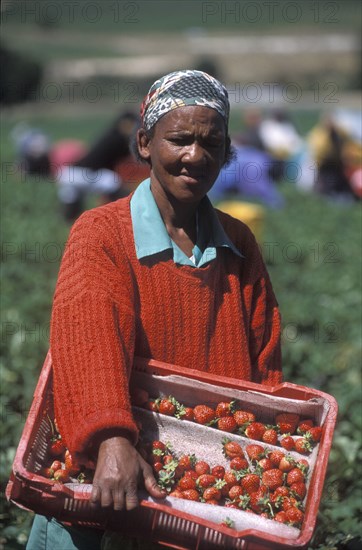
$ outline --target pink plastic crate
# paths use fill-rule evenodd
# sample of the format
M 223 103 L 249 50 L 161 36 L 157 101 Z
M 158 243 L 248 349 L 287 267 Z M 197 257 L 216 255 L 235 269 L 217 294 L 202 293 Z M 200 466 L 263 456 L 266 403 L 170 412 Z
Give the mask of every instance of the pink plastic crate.
M 49 463 L 48 446 L 51 429 L 45 413 L 53 414 L 51 357 L 48 353 L 37 385 L 33 401 L 14 460 L 11 476 L 6 489 L 7 498 L 22 508 L 46 515 L 56 517 L 59 521 L 97 528 L 119 530 L 130 535 L 139 535 L 176 549 L 187 550 L 209 550 L 225 548 L 232 550 L 252 550 L 292 548 L 306 548 L 313 533 L 322 492 L 337 414 L 337 403 L 333 397 L 325 393 L 305 387 L 287 383 L 271 387 L 243 381 L 237 381 L 151 360 L 136 358 L 133 378 L 136 383 L 150 379 L 151 386 L 157 384 L 166 388 L 176 380 L 175 391 L 184 391 L 183 384 L 190 388 L 198 384 L 217 400 L 219 394 L 233 396 L 234 392 L 242 392 L 251 401 L 265 401 L 265 410 L 267 415 L 269 402 L 278 409 L 291 411 L 310 404 L 323 420 L 323 437 L 314 452 L 306 500 L 304 522 L 294 539 L 276 530 L 272 520 L 260 520 L 260 525 L 252 527 L 253 521 L 241 529 L 232 529 L 208 519 L 209 512 L 203 517 L 172 507 L 162 501 L 152 501 L 144 494 L 139 507 L 131 512 L 106 512 L 92 509 L 89 504 L 91 485 L 64 484 L 47 479 L 38 472 Z M 223 517 L 229 516 L 228 509 L 224 509 Z M 216 508 L 201 504 L 205 508 Z M 237 510 L 236 514 L 246 514 Z M 212 428 L 203 428 L 215 432 Z

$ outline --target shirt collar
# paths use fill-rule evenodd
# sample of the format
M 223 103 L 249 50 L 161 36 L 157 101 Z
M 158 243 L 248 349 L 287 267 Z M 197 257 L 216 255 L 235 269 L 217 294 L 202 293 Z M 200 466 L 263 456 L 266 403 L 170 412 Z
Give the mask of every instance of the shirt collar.
M 180 264 L 180 254 L 184 254 L 179 248 L 175 254 L 175 245 L 168 234 L 160 213 L 150 188 L 150 179 L 148 178 L 139 185 L 132 195 L 130 203 L 132 223 L 137 258 L 140 259 L 169 250 L 174 250 L 174 261 Z M 229 247 L 238 257 L 243 257 L 227 235 L 208 197 L 206 197 L 200 202 L 198 213 L 198 236 L 195 248 L 196 256 L 200 250 L 201 258 L 204 263 L 216 258 L 216 247 Z M 195 266 L 188 258 L 186 264 Z

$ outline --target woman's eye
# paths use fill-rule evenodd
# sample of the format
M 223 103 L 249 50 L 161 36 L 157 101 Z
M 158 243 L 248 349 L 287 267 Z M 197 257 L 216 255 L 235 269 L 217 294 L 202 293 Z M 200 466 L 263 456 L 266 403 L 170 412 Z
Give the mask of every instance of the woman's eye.
M 222 145 L 220 141 L 218 140 L 211 140 L 207 142 L 206 141 L 205 145 L 211 147 L 220 147 Z
M 175 144 L 180 145 L 186 145 L 190 143 L 192 143 L 191 142 L 190 138 L 182 137 L 173 137 L 175 138 L 170 138 L 170 141 Z
M 182 137 L 179 136 L 175 137 L 169 138 L 169 141 L 174 144 L 178 146 L 186 146 L 190 145 L 194 142 L 193 138 L 189 137 Z M 216 139 L 211 139 L 207 140 L 203 140 L 199 142 L 202 147 L 206 147 L 217 148 L 222 146 L 222 142 L 220 140 Z

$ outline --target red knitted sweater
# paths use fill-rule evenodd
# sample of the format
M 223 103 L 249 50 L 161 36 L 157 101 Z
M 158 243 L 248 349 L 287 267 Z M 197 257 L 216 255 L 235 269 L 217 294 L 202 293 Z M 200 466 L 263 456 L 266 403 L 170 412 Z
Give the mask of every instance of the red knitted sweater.
M 97 432 L 110 428 L 125 428 L 136 440 L 138 431 L 132 416 L 128 388 L 128 382 L 134 355 L 151 358 L 184 367 L 269 385 L 281 382 L 280 329 L 280 316 L 269 278 L 253 235 L 245 224 L 219 211 L 218 216 L 226 232 L 244 257 L 240 258 L 228 248 L 217 248 L 217 259 L 200 268 L 175 264 L 169 254 L 137 260 L 130 211 L 130 197 L 84 213 L 73 226 L 62 261 L 54 299 L 51 328 L 51 348 L 53 361 L 55 410 L 58 424 L 69 449 L 76 455 L 83 454 Z

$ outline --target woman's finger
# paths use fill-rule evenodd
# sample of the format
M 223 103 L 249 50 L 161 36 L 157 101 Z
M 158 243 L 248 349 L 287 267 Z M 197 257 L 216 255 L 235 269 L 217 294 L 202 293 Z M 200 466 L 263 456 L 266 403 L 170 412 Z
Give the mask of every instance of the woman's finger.
M 136 481 L 131 481 L 128 485 L 126 489 L 126 508 L 127 510 L 131 510 L 137 507 L 139 502 L 138 499 L 137 489 L 137 485 Z
M 124 509 L 125 500 L 124 497 L 124 492 L 123 488 L 113 489 L 113 506 L 114 510 L 119 511 Z
M 91 495 L 90 499 L 90 503 L 92 506 L 96 506 L 99 505 L 101 493 L 100 487 L 96 484 L 93 483 Z
M 145 461 L 140 457 L 139 459 L 140 465 L 142 472 L 144 481 L 144 485 L 148 493 L 154 498 L 166 498 L 167 492 L 159 487 L 153 473 L 151 466 Z

